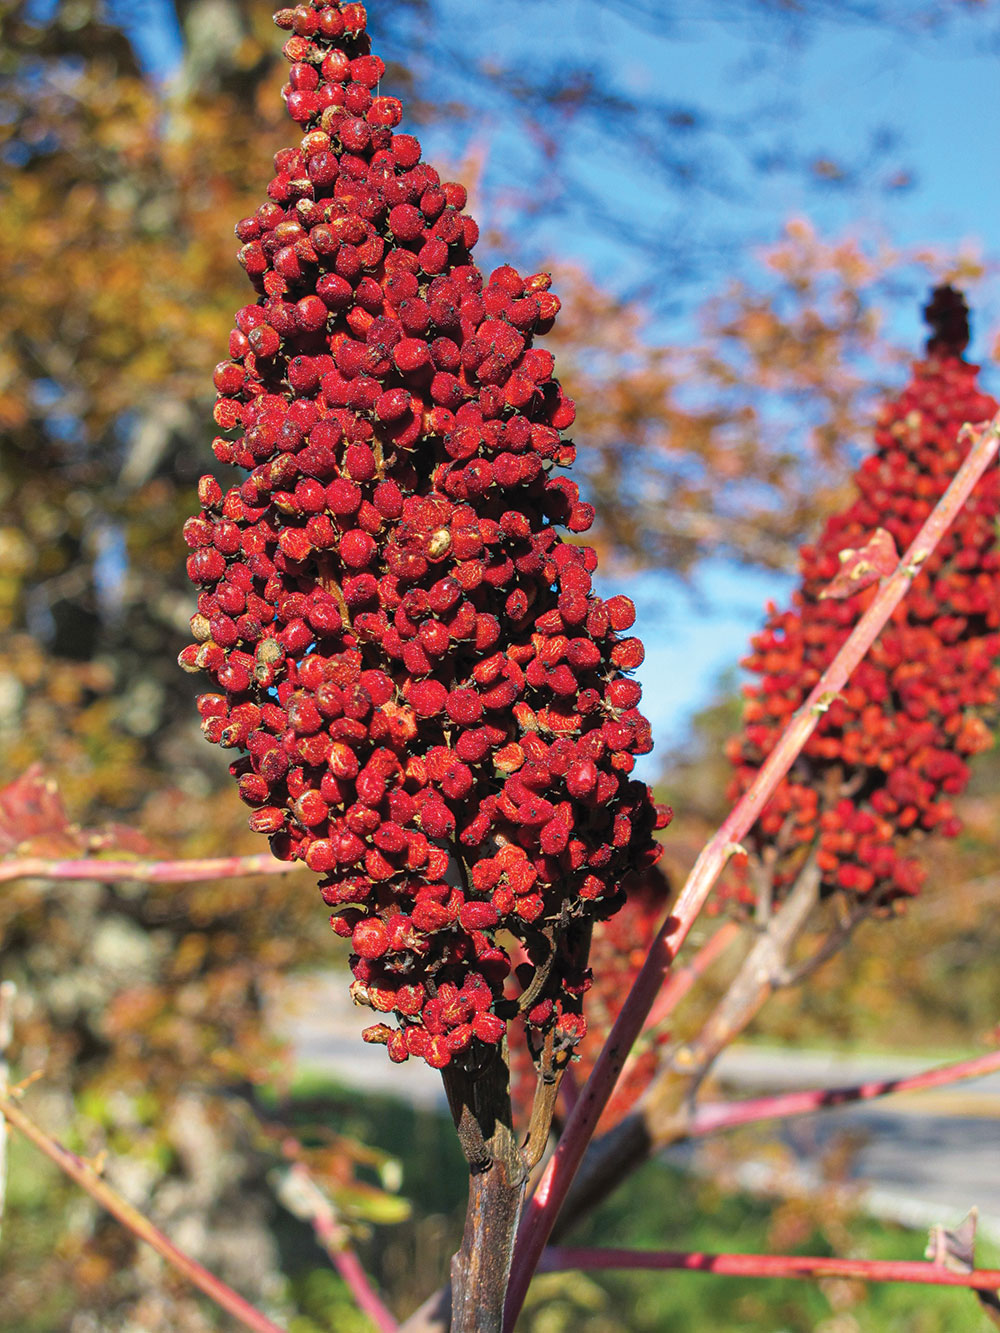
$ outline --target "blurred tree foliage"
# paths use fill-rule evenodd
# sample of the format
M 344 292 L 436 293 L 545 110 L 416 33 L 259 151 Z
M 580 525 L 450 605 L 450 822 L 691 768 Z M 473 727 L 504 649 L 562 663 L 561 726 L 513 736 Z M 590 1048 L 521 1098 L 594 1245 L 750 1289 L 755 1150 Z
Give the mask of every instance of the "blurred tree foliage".
M 294 137 L 277 95 L 283 76 L 268 7 L 239 0 L 177 0 L 174 10 L 85 0 L 0 0 L 0 770 L 9 782 L 39 760 L 58 780 L 74 825 L 42 779 L 8 792 L 5 850 L 155 852 L 179 856 L 257 850 L 216 750 L 199 742 L 191 681 L 174 666 L 191 610 L 178 531 L 211 455 L 211 367 L 223 354 L 233 311 L 248 298 L 231 226 L 261 200 L 270 154 Z M 870 253 L 849 236 L 828 242 L 799 221 L 766 254 L 754 280 L 721 282 L 695 317 L 696 337 L 670 342 L 660 316 L 689 278 L 732 256 L 735 233 L 704 236 L 679 222 L 699 195 L 780 171 L 797 171 L 824 189 L 875 179 L 894 191 L 904 182 L 889 143 L 837 164 L 817 145 L 773 150 L 771 125 L 627 89 L 596 55 L 588 62 L 469 60 L 445 0 L 398 0 L 371 8 L 390 65 L 384 82 L 456 159 L 464 154 L 495 224 L 484 251 L 529 257 L 511 225 L 529 219 L 567 227 L 582 219 L 616 232 L 641 260 L 645 279 L 623 297 L 574 268 L 559 275 L 565 309 L 552 344 L 579 405 L 580 473 L 603 518 L 597 540 L 613 560 L 688 574 L 712 554 L 780 568 L 836 495 L 880 373 L 893 364 L 879 311 L 902 273 L 943 263 L 922 254 Z M 5 887 L 0 906 L 0 972 L 19 981 L 17 1071 L 45 1068 L 37 1112 L 85 1152 L 112 1149 L 114 1182 L 246 1294 L 281 1308 L 281 1265 L 266 1174 L 282 1156 L 282 1132 L 256 1089 L 280 1076 L 280 1059 L 261 1022 L 267 994 L 289 969 L 329 963 L 332 945 L 308 874 L 210 884 L 140 887 L 29 881 Z M 27 1189 L 5 1230 L 22 1239 L 0 1252 L 1 1327 L 40 1333 L 211 1328 L 215 1319 L 99 1215 L 65 1195 L 69 1228 L 33 1228 L 39 1200 Z M 718 14 L 772 41 L 826 16 L 932 34 L 962 5 L 731 0 Z M 321 1134 L 314 1165 L 350 1221 L 403 1210 L 382 1186 L 385 1158 Z M 588 156 L 625 141 L 658 200 L 631 228 L 585 168 Z M 662 35 L 681 19 L 681 6 L 605 0 L 601 8 Z M 496 176 L 481 154 L 481 126 L 516 125 L 520 145 Z M 156 42 L 171 35 L 167 15 L 181 35 L 181 67 L 168 85 L 153 78 Z M 507 16 L 542 28 L 557 6 L 516 0 Z M 722 794 L 699 757 L 700 815 Z M 80 831 L 112 818 L 143 831 L 142 843 L 115 829 Z M 993 993 L 954 1021 L 978 1021 Z M 943 276 L 971 277 L 975 264 L 957 262 Z M 38 1289 L 73 1295 L 41 1308 Z M 984 35 L 996 24 L 992 8 L 981 6 Z M 970 905 L 967 932 L 983 926 Z

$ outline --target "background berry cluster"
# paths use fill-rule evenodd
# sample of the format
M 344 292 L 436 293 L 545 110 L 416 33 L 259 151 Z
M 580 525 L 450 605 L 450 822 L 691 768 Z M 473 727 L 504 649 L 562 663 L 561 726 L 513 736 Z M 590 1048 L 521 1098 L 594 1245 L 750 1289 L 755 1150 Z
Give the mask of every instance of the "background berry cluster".
M 362 4 L 326 4 L 279 11 L 291 69 L 284 100 L 304 133 L 299 146 L 278 152 L 266 203 L 238 224 L 239 258 L 259 296 L 237 313 L 227 359 L 216 368 L 216 457 L 248 473 L 226 492 L 212 476 L 200 482 L 201 512 L 185 526 L 189 575 L 201 590 L 182 666 L 208 672 L 221 690 L 198 700 L 207 737 L 240 753 L 232 766 L 255 829 L 267 833 L 278 857 L 302 859 L 317 872 L 338 933 L 353 940 L 354 997 L 395 1020 L 366 1030 L 397 1061 L 417 1054 L 436 1067 L 505 1036 L 507 1019 L 521 1012 L 534 1044 L 568 1052 L 586 1031 L 580 1005 L 589 981 L 579 923 L 616 911 L 630 873 L 656 860 L 655 826 L 666 822 L 631 769 L 652 744 L 631 672 L 644 658 L 628 598 L 600 599 L 591 589 L 597 554 L 556 531 L 585 532 L 593 517 L 573 482 L 553 472 L 573 462 L 575 447 L 560 435 L 575 416 L 553 373 L 552 354 L 531 345 L 559 310 L 545 274 L 523 277 L 507 266 L 484 278 L 469 256 L 478 234 L 461 185 L 441 181 L 412 136 L 396 132 L 401 103 L 377 92 L 384 65 L 370 50 Z
M 787 887 L 814 846 L 824 889 L 887 899 L 919 892 L 924 872 L 907 849 L 915 836 L 933 831 L 951 837 L 960 830 L 950 802 L 969 781 L 968 757 L 992 743 L 987 725 L 1000 697 L 1000 475 L 994 466 L 985 476 L 842 694 L 832 701 L 792 772 L 761 816 L 752 839 L 757 850 L 773 849 L 775 888 Z M 961 357 L 968 339 L 966 306 L 957 292 L 940 287 L 924 312 L 933 328 L 925 360 L 916 363 L 904 392 L 882 410 L 877 422 L 874 451 L 855 473 L 857 496 L 846 510 L 829 521 L 817 544 L 801 550 L 802 585 L 789 611 L 771 610 L 745 664 L 760 680 L 747 689 L 744 731 L 729 747 L 736 770 L 734 792 L 745 790 L 778 737 L 873 598 L 877 585 L 842 599 L 829 594 L 843 552 L 862 549 L 878 526 L 889 532 L 901 553 L 912 541 L 959 467 L 969 445 L 960 428 L 993 417 L 999 404 L 976 387 L 978 368 Z M 744 880 L 741 895 L 752 900 L 753 888 Z

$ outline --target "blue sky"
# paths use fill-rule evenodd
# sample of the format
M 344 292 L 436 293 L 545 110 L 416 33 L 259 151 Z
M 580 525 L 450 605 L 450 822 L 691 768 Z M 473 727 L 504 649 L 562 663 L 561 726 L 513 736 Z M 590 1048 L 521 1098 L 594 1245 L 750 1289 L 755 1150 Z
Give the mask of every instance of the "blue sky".
M 799 45 L 720 18 L 731 6 L 690 3 L 669 40 L 659 40 L 588 0 L 535 5 L 538 26 L 527 26 L 522 6 L 497 6 L 489 26 L 469 24 L 468 0 L 444 0 L 443 9 L 475 49 L 515 62 L 537 42 L 539 30 L 570 59 L 587 59 L 595 50 L 629 92 L 668 88 L 673 97 L 741 114 L 776 101 L 789 107 L 779 135 L 806 152 L 826 152 L 849 163 L 865 157 L 871 142 L 889 138 L 884 169 L 860 190 L 818 192 L 793 173 L 741 178 L 749 185 L 732 201 L 699 194 L 695 204 L 699 224 L 708 230 L 736 223 L 757 244 L 776 239 L 785 220 L 792 214 L 808 214 L 824 232 L 850 228 L 876 241 L 996 253 L 1000 200 L 1000 105 L 996 96 L 997 61 L 980 15 L 960 13 L 939 33 L 882 29 L 848 21 L 818 23 Z M 643 707 L 654 726 L 658 749 L 643 763 L 644 776 L 654 777 L 672 743 L 683 739 L 691 714 L 710 700 L 721 672 L 737 664 L 769 598 L 787 600 L 793 580 L 714 562 L 703 568 L 693 591 L 652 574 L 606 587 L 631 592 L 639 608 L 637 627 L 647 645 L 647 659 L 638 674 L 644 685 Z M 569 234 L 560 223 L 558 245 L 594 268 L 630 278 L 630 258 L 615 238 L 581 229 Z M 645 182 L 629 169 L 626 152 L 613 166 L 591 165 L 608 189 L 643 206 Z M 893 316 L 893 334 L 917 348 L 922 344 L 919 289 L 903 293 Z M 1000 324 L 1000 292 L 995 278 L 983 283 L 974 354 L 984 354 L 987 330 Z M 898 164 L 912 173 L 912 186 L 889 192 L 880 187 Z M 709 273 L 688 294 L 692 305 L 719 285 L 725 274 Z M 541 255 L 553 248 L 556 238 L 540 225 L 537 241 Z M 750 243 L 735 263 L 744 273 L 753 263 Z M 545 21 L 559 13 L 556 31 Z
M 982 6 L 962 7 L 944 0 L 939 7 L 954 16 L 939 32 L 879 27 L 845 19 L 813 23 L 803 31 L 775 23 L 740 22 L 731 16 L 755 9 L 751 4 L 697 3 L 658 6 L 664 13 L 684 9 L 668 37 L 657 37 L 599 0 L 543 0 L 482 7 L 465 0 L 437 0 L 433 11 L 447 23 L 453 48 L 515 68 L 555 49 L 564 62 L 594 63 L 611 88 L 618 86 L 635 96 L 666 95 L 679 103 L 706 108 L 722 129 L 754 128 L 754 146 L 786 153 L 826 153 L 849 164 L 871 156 L 871 144 L 886 136 L 897 141 L 867 187 L 854 191 L 809 189 L 801 173 L 758 174 L 739 168 L 738 133 L 727 146 L 722 134 L 711 136 L 706 150 L 735 177 L 732 198 L 701 191 L 684 198 L 674 215 L 707 232 L 735 221 L 749 240 L 771 241 L 789 214 L 807 212 L 828 229 L 862 225 L 866 233 L 887 235 L 899 243 L 978 241 L 1000 201 L 1000 111 L 995 94 L 997 59 Z M 645 214 L 660 209 L 658 185 L 629 168 L 630 144 L 608 142 L 587 158 L 586 175 Z M 538 249 L 560 248 L 601 267 L 617 249 L 619 263 L 627 266 L 615 237 L 584 228 L 568 236 L 562 221 L 554 238 L 538 223 Z M 912 189 L 887 193 L 882 187 L 897 164 L 913 169 Z M 510 133 L 509 125 L 467 126 L 467 140 L 498 138 Z M 449 150 L 443 133 L 425 136 Z M 377 31 L 377 4 L 370 5 Z
M 627 141 L 607 144 L 582 135 L 573 139 L 574 167 L 588 186 L 613 198 L 625 214 L 662 219 L 663 227 L 683 227 L 694 239 L 737 232 L 745 241 L 714 270 L 699 271 L 667 318 L 682 329 L 688 311 L 733 272 L 752 272 L 754 247 L 775 240 L 789 215 L 809 215 L 823 232 L 851 229 L 871 239 L 906 245 L 920 243 L 996 255 L 1000 200 L 1000 100 L 996 96 L 997 54 L 989 7 L 942 0 L 938 8 L 950 18 L 934 29 L 919 21 L 926 4 L 904 3 L 902 22 L 888 27 L 849 18 L 846 3 L 833 21 L 822 18 L 790 26 L 739 0 L 704 0 L 650 6 L 661 16 L 679 11 L 665 37 L 622 15 L 643 7 L 592 0 L 518 0 L 484 6 L 480 0 L 436 0 L 432 10 L 449 46 L 463 57 L 515 68 L 543 57 L 558 67 L 581 62 L 594 66 L 607 85 L 640 97 L 659 94 L 707 108 L 719 127 L 702 150 L 732 183 L 731 194 L 708 187 L 678 202 L 634 168 Z M 786 600 L 791 581 L 714 562 L 703 569 L 693 592 L 655 575 L 604 585 L 608 591 L 629 590 L 639 605 L 638 629 L 647 643 L 644 705 L 658 739 L 657 752 L 644 762 L 644 776 L 653 777 L 671 743 L 682 738 L 691 713 L 710 699 L 718 674 L 738 661 L 769 597 Z M 607 282 L 626 287 L 640 278 L 635 259 L 614 228 L 570 219 L 533 219 L 524 247 L 542 262 L 553 250 L 579 260 Z M 743 125 L 754 129 L 756 149 L 807 156 L 824 153 L 849 164 L 875 161 L 871 145 L 883 144 L 884 156 L 857 190 L 816 189 L 801 172 L 754 173 L 743 164 L 736 146 Z M 487 200 L 499 198 L 515 181 L 519 151 L 514 125 L 484 121 L 422 132 L 428 156 L 455 162 L 471 144 L 501 145 L 489 155 Z M 181 47 L 155 2 L 132 14 L 137 43 L 158 72 L 167 76 Z M 973 354 L 984 356 L 988 331 L 1000 325 L 1000 285 L 993 274 L 973 297 L 980 311 Z M 922 340 L 917 289 L 902 292 L 892 318 L 892 333 L 917 348 Z M 909 189 L 885 190 L 886 180 L 898 166 L 913 174 Z M 370 0 L 370 20 L 378 42 L 380 0 Z

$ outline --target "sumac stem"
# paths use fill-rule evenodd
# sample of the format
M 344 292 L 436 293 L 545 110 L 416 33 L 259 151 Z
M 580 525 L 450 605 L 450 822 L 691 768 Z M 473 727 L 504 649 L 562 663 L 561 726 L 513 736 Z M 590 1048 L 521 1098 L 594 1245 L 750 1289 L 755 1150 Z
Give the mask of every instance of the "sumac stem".
M 446 1094 L 470 1173 L 468 1206 L 461 1247 L 451 1262 L 452 1306 L 451 1333 L 500 1333 L 511 1262 L 527 1172 L 513 1130 L 506 1051 L 489 1051 L 484 1068 L 466 1069 L 453 1062 L 442 1073 Z

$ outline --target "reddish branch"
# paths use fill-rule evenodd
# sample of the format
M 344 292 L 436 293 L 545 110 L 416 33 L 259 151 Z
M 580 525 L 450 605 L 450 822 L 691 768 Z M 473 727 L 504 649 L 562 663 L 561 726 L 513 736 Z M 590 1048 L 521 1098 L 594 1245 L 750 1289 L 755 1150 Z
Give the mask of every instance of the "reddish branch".
M 16 984 L 9 980 L 4 980 L 0 985 L 0 1096 L 6 1095 L 8 1088 L 9 1069 L 7 1055 L 13 1032 L 13 1009 L 16 996 Z M 4 1218 L 8 1165 L 8 1141 L 7 1124 L 0 1112 L 0 1228 Z
M 709 938 L 684 966 L 672 972 L 644 1022 L 642 1032 L 648 1032 L 664 1023 L 697 982 L 722 955 L 743 929 L 737 921 L 731 919 L 724 922 Z M 650 1077 L 650 1072 L 641 1068 L 641 1056 L 637 1048 L 632 1049 L 618 1079 L 613 1107 L 621 1117 L 634 1106 Z M 579 1095 L 579 1087 L 575 1086 L 564 1103 L 567 1113 L 571 1112 Z
M 607 1268 L 661 1270 L 682 1270 L 745 1277 L 809 1279 L 827 1277 L 956 1286 L 988 1291 L 1000 1290 L 1000 1271 L 983 1269 L 966 1273 L 955 1272 L 938 1264 L 919 1261 L 887 1260 L 861 1260 L 821 1257 L 742 1254 L 713 1254 L 698 1252 L 647 1252 L 597 1248 L 554 1247 L 545 1251 L 539 1267 L 545 1271 Z
M 373 1288 L 354 1250 L 346 1245 L 327 1247 L 332 1262 L 360 1308 L 382 1333 L 394 1333 L 398 1325 Z
M 230 878 L 246 875 L 291 873 L 302 868 L 297 864 L 279 861 L 269 853 L 240 856 L 151 861 L 103 859 L 95 856 L 70 859 L 52 859 L 41 857 L 25 857 L 0 861 L 0 882 L 29 878 L 39 878 L 63 880 L 136 881 L 151 883 L 177 883 Z
M 147 1243 L 203 1293 L 254 1333 L 285 1333 L 281 1328 L 196 1261 L 182 1251 L 146 1217 L 108 1185 L 90 1164 L 65 1148 L 41 1129 L 23 1110 L 15 1097 L 0 1093 L 0 1114 L 65 1173 L 136 1236 Z
M 695 1108 L 687 1133 L 688 1137 L 699 1136 L 767 1119 L 786 1118 L 898 1093 L 911 1092 L 946 1086 L 1000 1070 L 1000 1050 L 985 1055 L 928 1070 L 908 1077 L 872 1081 L 844 1087 L 815 1089 L 749 1099 L 728 1103 L 706 1103 Z
M 296 1163 L 281 1180 L 278 1191 L 282 1203 L 296 1216 L 309 1222 L 319 1243 L 327 1253 L 338 1273 L 349 1289 L 357 1305 L 372 1321 L 380 1333 L 395 1333 L 398 1324 L 377 1293 L 349 1242 L 347 1230 L 338 1220 L 329 1200 L 301 1163 Z
M 522 1305 L 529 1282 L 601 1114 L 610 1097 L 627 1056 L 681 946 L 704 905 L 719 874 L 750 829 L 803 748 L 824 710 L 847 682 L 973 490 L 1000 446 L 1000 414 L 977 435 L 958 473 L 897 566 L 787 728 L 749 788 L 700 855 L 672 910 L 653 944 L 566 1127 L 563 1136 L 526 1210 L 514 1256 L 504 1328 L 511 1329 Z

